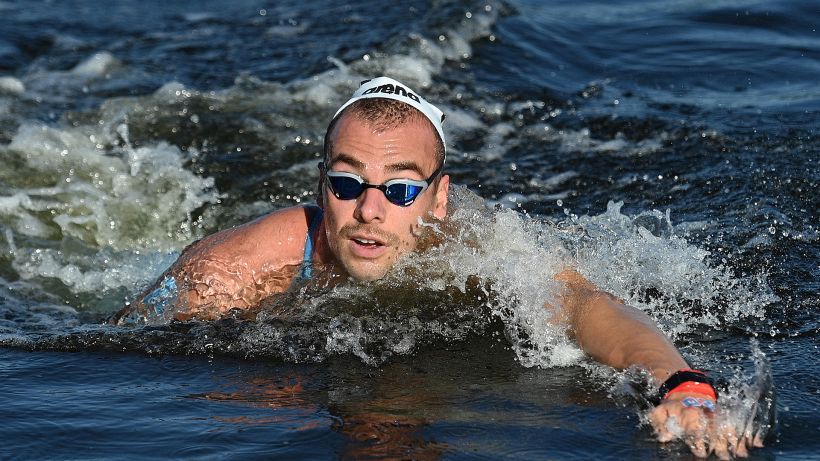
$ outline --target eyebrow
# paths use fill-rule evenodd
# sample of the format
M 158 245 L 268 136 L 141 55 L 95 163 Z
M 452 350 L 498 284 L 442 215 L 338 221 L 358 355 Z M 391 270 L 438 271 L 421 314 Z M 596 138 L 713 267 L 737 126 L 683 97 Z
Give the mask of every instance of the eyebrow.
M 407 161 L 386 165 L 385 170 L 390 173 L 394 173 L 402 171 L 412 171 L 416 173 L 421 177 L 426 177 L 426 175 L 420 166 L 415 162 Z M 366 164 L 350 155 L 343 153 L 336 153 L 335 158 L 331 161 L 329 167 L 339 162 L 345 163 L 359 170 L 365 170 Z

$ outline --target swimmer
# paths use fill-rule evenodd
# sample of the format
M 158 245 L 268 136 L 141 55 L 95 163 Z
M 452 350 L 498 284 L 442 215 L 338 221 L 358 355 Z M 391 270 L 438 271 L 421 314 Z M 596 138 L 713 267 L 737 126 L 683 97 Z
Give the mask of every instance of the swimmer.
M 336 113 L 328 125 L 320 170 L 318 206 L 297 206 L 275 211 L 251 222 L 212 235 L 190 245 L 153 287 L 112 318 L 113 323 L 124 324 L 142 321 L 149 315 L 163 319 L 214 319 L 234 309 L 251 309 L 265 298 L 314 277 L 314 266 L 332 267 L 337 276 L 369 281 L 383 277 L 402 256 L 418 249 L 423 223 L 446 220 L 450 178 L 444 171 L 446 152 L 442 124 L 445 114 L 407 86 L 385 76 L 366 81 Z M 617 369 L 635 367 L 646 371 L 660 385 L 649 418 L 660 442 L 682 438 L 696 456 L 747 457 L 749 447 L 763 444 L 750 434 L 734 434 L 718 426 L 714 414 L 720 401 L 706 373 L 691 369 L 678 351 L 646 314 L 601 291 L 575 271 L 568 268 L 555 277 L 567 287 L 556 309 L 556 320 L 566 325 L 571 336 L 588 355 L 599 362 Z

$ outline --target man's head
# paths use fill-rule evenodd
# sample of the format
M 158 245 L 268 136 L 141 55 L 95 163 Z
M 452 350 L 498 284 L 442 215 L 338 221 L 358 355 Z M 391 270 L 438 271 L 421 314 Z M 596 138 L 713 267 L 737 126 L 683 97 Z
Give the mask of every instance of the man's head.
M 362 280 L 379 279 L 390 269 L 398 258 L 417 248 L 419 220 L 443 219 L 446 213 L 449 176 L 441 174 L 445 153 L 440 111 L 398 82 L 383 77 L 365 83 L 337 113 L 330 125 L 325 140 L 325 156 L 320 187 L 322 205 L 325 211 L 325 228 L 328 245 L 336 261 L 352 277 Z

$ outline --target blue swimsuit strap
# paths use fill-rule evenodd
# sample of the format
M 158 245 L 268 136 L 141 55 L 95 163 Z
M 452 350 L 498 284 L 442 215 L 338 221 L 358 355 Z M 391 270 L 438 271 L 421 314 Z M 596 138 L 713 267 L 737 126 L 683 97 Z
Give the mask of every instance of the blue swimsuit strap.
M 314 243 L 313 241 L 315 232 L 318 228 L 321 222 L 323 215 L 323 211 L 320 207 L 311 205 L 305 207 L 311 215 L 308 229 L 306 239 L 303 260 L 301 270 L 297 278 L 303 281 L 310 279 L 313 274 L 312 256 Z

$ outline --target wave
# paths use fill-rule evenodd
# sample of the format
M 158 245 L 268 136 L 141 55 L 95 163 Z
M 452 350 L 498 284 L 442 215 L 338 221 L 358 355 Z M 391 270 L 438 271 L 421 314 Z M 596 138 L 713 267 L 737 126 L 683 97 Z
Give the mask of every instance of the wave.
M 572 266 L 605 289 L 659 320 L 662 328 L 673 338 L 705 329 L 719 331 L 729 326 L 740 328 L 750 319 L 763 319 L 765 306 L 775 300 L 766 284 L 755 278 L 733 278 L 723 266 L 708 261 L 706 252 L 676 236 L 668 216 L 658 211 L 627 217 L 616 203 L 603 215 L 579 217 L 556 223 L 531 218 L 514 210 L 487 206 L 482 199 L 464 187 L 455 187 L 451 195 L 451 218 L 446 229 L 430 229 L 444 240 L 424 252 L 405 257 L 382 281 L 333 283 L 324 281 L 263 301 L 250 315 L 239 312 L 227 320 L 212 322 L 181 322 L 130 329 L 93 325 L 63 311 L 49 317 L 47 311 L 12 309 L 7 314 L 6 331 L 0 337 L 0 344 L 36 348 L 106 348 L 192 354 L 222 354 L 248 356 L 273 356 L 286 361 L 321 361 L 332 355 L 349 354 L 376 365 L 395 355 L 412 354 L 421 344 L 444 344 L 476 336 L 506 343 L 524 366 L 551 367 L 579 363 L 584 356 L 562 329 L 551 322 L 552 311 L 546 305 L 555 304 L 563 286 L 553 278 L 561 271 Z M 37 320 L 45 314 L 48 321 Z

